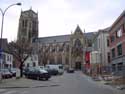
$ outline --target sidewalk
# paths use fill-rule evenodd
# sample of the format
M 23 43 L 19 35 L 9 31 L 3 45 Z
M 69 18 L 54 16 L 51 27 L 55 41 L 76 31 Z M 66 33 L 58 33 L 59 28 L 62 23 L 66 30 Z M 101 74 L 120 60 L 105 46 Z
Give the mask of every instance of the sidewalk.
M 8 79 L 4 80 L 1 82 L 0 83 L 0 88 L 29 88 L 42 87 L 47 87 L 52 85 L 56 85 L 56 83 L 53 83 L 51 80 L 45 81 L 34 80 L 23 78 L 18 79 L 12 78 L 14 79 Z
M 87 78 L 88 80 L 92 82 L 93 80 L 94 83 L 98 83 L 104 85 L 111 86 L 111 87 L 116 89 L 123 90 L 125 91 L 125 85 L 114 85 L 112 81 L 113 80 L 107 80 L 109 79 L 105 80 L 100 76 L 96 77 L 92 77 L 83 73 Z

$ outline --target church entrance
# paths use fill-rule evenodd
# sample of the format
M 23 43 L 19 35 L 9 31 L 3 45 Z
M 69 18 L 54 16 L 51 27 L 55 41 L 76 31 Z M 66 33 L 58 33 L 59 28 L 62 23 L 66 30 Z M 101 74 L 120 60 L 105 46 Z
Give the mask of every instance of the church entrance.
M 75 62 L 75 69 L 77 70 L 81 70 L 81 62 Z

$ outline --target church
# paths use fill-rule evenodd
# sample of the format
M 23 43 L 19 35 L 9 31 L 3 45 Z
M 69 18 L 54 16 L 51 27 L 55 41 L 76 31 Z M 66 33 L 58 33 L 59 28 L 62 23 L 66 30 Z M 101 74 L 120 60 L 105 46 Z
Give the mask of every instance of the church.
M 39 24 L 38 17 L 38 13 L 36 13 L 31 9 L 30 9 L 26 11 L 21 11 L 20 19 L 19 20 L 19 24 L 17 40 L 25 40 L 29 41 L 30 44 L 31 42 L 34 48 L 34 50 L 38 55 L 38 61 L 39 65 L 54 64 L 62 64 L 66 67 L 71 67 L 79 70 L 80 69 L 82 68 L 85 63 L 85 52 L 88 51 L 92 51 L 92 42 L 94 37 L 96 33 L 97 32 L 93 32 L 85 33 L 85 31 L 83 32 L 80 28 L 78 24 L 77 26 L 73 33 L 72 33 L 68 35 L 64 35 L 45 37 L 38 37 L 38 31 L 39 33 L 38 24 Z

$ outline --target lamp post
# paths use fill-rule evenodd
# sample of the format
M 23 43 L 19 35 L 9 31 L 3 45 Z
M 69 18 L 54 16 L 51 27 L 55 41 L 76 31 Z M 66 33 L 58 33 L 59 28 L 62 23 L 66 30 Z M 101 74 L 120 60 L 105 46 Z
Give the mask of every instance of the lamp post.
M 2 17 L 1 30 L 1 36 L 0 40 L 1 38 L 0 45 L 0 56 L 1 60 L 0 67 L 1 69 L 2 57 L 2 37 L 3 31 L 4 19 L 5 14 L 9 8 L 16 5 L 20 6 L 22 4 L 20 3 L 14 3 L 16 4 L 12 4 L 7 7 L 4 11 L 0 8 L 1 14 L 2 12 Z

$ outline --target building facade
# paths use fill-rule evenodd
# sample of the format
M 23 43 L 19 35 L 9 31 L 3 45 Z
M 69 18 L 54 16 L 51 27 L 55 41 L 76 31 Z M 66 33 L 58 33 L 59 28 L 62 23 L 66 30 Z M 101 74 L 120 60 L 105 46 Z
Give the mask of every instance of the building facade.
M 117 72 L 117 74 L 121 74 L 123 71 L 123 69 L 125 74 L 125 11 L 123 11 L 123 12 L 116 20 L 112 25 L 110 31 L 109 38 L 110 42 L 110 46 L 111 60 L 112 70 L 113 72 Z
M 18 32 L 17 41 L 20 40 L 24 42 L 27 41 L 32 44 L 33 48 L 33 54 L 38 54 L 38 61 L 39 65 L 52 64 L 62 64 L 66 66 L 64 67 L 72 67 L 76 69 L 81 69 L 83 65 L 84 61 L 85 63 L 84 56 L 86 48 L 91 47 L 92 47 L 92 41 L 95 34 L 96 33 L 83 33 L 79 26 L 77 26 L 74 32 L 74 33 L 67 35 L 54 36 L 50 37 L 45 37 L 39 38 L 38 35 L 38 13 L 36 13 L 31 9 L 26 11 L 21 11 L 21 13 L 19 21 L 19 27 Z
M 77 26 L 74 32 L 69 35 L 65 35 L 57 36 L 47 37 L 37 38 L 35 43 L 37 43 L 39 51 L 38 50 L 39 58 L 39 63 L 40 65 L 53 64 L 62 64 L 66 67 L 64 68 L 71 67 L 72 67 L 76 69 L 80 69 L 82 68 L 85 61 L 84 59 L 85 49 L 86 45 L 89 46 L 93 45 L 91 43 L 95 34 L 96 33 L 83 33 L 79 26 Z M 86 40 L 86 44 L 85 46 L 85 42 Z
M 7 39 L 0 39 L 0 45 L 2 40 L 2 47 L 1 45 L 2 51 L 0 55 L 0 69 L 7 68 L 12 68 L 13 66 L 13 56 L 9 51 L 8 47 L 8 43 Z
M 94 39 L 93 44 L 93 51 L 98 51 L 99 54 L 100 52 L 100 63 L 99 61 L 101 68 L 102 72 L 105 71 L 110 71 L 110 65 L 109 67 L 110 61 L 110 54 L 109 41 L 108 36 L 109 38 L 109 29 L 111 28 L 105 28 L 107 29 L 99 30 L 98 32 Z

